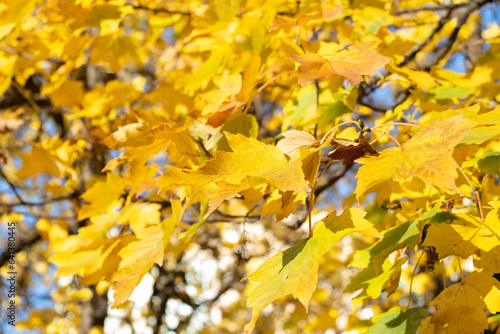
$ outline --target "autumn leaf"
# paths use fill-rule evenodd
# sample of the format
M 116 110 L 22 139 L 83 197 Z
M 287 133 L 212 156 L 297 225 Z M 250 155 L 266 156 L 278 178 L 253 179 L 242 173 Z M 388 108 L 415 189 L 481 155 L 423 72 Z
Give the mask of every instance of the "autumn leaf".
M 310 298 L 317 286 L 319 259 L 330 250 L 335 243 L 348 234 L 358 232 L 373 236 L 379 236 L 378 232 L 373 228 L 372 224 L 363 218 L 366 213 L 356 208 L 351 208 L 338 217 L 334 212 L 315 225 L 311 237 L 303 240 L 294 246 L 273 256 L 265 262 L 253 273 L 247 278 L 254 283 L 247 293 L 248 306 L 252 308 L 252 319 L 245 327 L 245 333 L 249 333 L 254 329 L 257 318 L 264 308 L 280 296 L 290 293 L 302 303 L 307 311 Z
M 80 197 L 88 203 L 83 205 L 78 214 L 78 218 L 79 220 L 106 213 L 111 208 L 118 203 L 126 185 L 120 177 L 114 174 L 108 173 L 105 181 L 98 181 Z
M 489 212 L 484 222 L 477 218 L 465 213 L 455 213 L 455 219 L 450 223 L 432 224 L 429 228 L 423 245 L 436 247 L 440 259 L 453 255 L 466 258 L 474 254 L 474 262 L 476 266 L 483 268 L 491 272 L 500 272 L 500 264 L 497 257 L 500 256 L 500 227 L 499 210 L 496 209 Z
M 460 143 L 465 145 L 480 144 L 493 138 L 498 138 L 500 131 L 500 127 L 498 124 L 500 117 L 500 108 L 496 108 L 490 111 L 478 114 L 481 110 L 481 104 L 475 104 L 468 107 L 453 109 L 449 109 L 441 112 L 433 111 L 423 116 L 419 122 L 421 124 L 426 124 L 433 120 L 449 118 L 453 116 L 460 115 L 477 123 L 477 125 L 466 134 Z
M 174 162 L 178 162 L 181 166 L 188 166 L 192 165 L 196 162 L 197 150 L 193 138 L 187 134 L 187 127 L 176 127 L 167 123 L 163 123 L 150 127 L 138 123 L 134 123 L 123 127 L 113 133 L 102 142 L 109 147 L 117 150 L 126 149 L 120 156 L 110 161 L 102 171 L 110 170 L 127 161 L 131 163 L 133 168 L 138 168 L 138 166 L 145 164 L 152 156 L 159 153 L 165 149 L 170 149 L 172 156 Z
M 378 152 L 371 146 L 369 142 L 362 138 L 360 138 L 357 143 L 349 141 L 336 139 L 332 140 L 333 145 L 338 146 L 335 150 L 328 153 L 327 155 L 330 159 L 335 160 L 343 160 L 342 165 L 348 165 L 353 163 L 359 158 L 364 156 L 366 152 L 376 156 L 378 155 Z
M 415 246 L 419 241 L 422 227 L 422 223 L 418 220 L 414 220 L 402 224 L 386 231 L 382 240 L 379 241 L 368 248 L 355 253 L 353 261 L 350 265 L 359 268 L 364 268 L 371 264 L 373 265 L 375 274 L 378 274 L 380 266 L 381 266 L 390 254 L 396 250 L 401 249 L 407 246 Z
M 238 101 L 245 102 L 251 94 L 254 89 L 256 84 L 258 80 L 258 74 L 261 63 L 261 58 L 259 54 L 255 52 L 251 52 L 251 56 L 249 66 L 242 71 L 242 82 L 241 89 L 235 97 Z
M 492 313 L 500 312 L 500 283 L 486 272 L 479 272 L 475 271 L 470 274 L 461 282 L 448 287 L 437 296 L 429 305 L 438 307 L 433 315 L 427 318 L 418 329 L 418 333 L 440 333 L 445 331 L 449 333 L 456 333 L 460 332 L 469 333 L 476 333 L 483 332 L 488 326 L 486 315 L 483 310 L 488 310 Z
M 31 148 L 30 153 L 24 154 L 22 155 L 23 161 L 23 165 L 17 172 L 17 176 L 24 179 L 40 173 L 44 173 L 58 177 L 63 177 L 67 173 L 72 173 L 72 171 L 59 157 L 40 145 L 36 145 Z
M 346 7 L 338 5 L 333 8 L 334 9 L 328 10 L 323 10 L 310 14 L 302 14 L 298 17 L 294 18 L 278 15 L 276 16 L 274 21 L 271 27 L 271 30 L 284 26 L 288 27 L 292 27 L 304 25 L 308 24 L 311 21 L 322 18 L 331 18 L 339 15 Z
M 113 308 L 125 302 L 130 296 L 136 287 L 141 281 L 144 276 L 151 268 L 155 263 L 161 266 L 163 262 L 164 251 L 167 246 L 174 231 L 175 226 L 179 217 L 181 208 L 180 201 L 173 200 L 171 203 L 172 207 L 172 215 L 160 223 L 148 222 L 152 224 L 144 228 L 140 229 L 140 233 L 136 233 L 136 238 L 121 248 L 118 254 L 121 259 L 118 267 L 113 275 L 111 280 L 114 293 Z
M 358 268 L 365 268 L 370 264 L 374 266 L 375 275 L 379 273 L 379 268 L 389 255 L 395 251 L 409 246 L 411 247 L 416 245 L 420 242 L 420 238 L 425 221 L 435 216 L 439 209 L 439 205 L 436 206 L 422 215 L 422 219 L 415 219 L 386 230 L 383 234 L 383 238 L 369 247 L 365 249 L 357 251 L 354 255 L 354 259 L 349 265 Z
M 390 61 L 390 58 L 378 54 L 375 50 L 370 49 L 372 46 L 371 42 L 350 47 L 340 52 L 328 60 L 317 54 L 294 55 L 287 58 L 301 64 L 296 72 L 299 84 L 303 87 L 310 81 L 318 79 L 327 79 L 335 75 L 340 76 L 348 80 L 353 85 L 358 84 L 363 81 L 362 75 L 371 75 Z
M 158 226 L 151 226 L 144 230 L 142 238 L 131 242 L 121 249 L 118 255 L 122 258 L 117 271 L 112 278 L 112 286 L 114 291 L 113 308 L 125 302 L 129 297 L 145 275 L 155 263 L 162 265 L 163 261 L 163 237 L 162 229 Z
M 392 261 L 386 257 L 379 267 L 372 263 L 365 269 L 352 278 L 350 282 L 347 286 L 344 291 L 352 293 L 361 289 L 362 291 L 352 299 L 354 310 L 366 299 L 375 299 L 379 297 L 383 289 L 392 285 L 395 289 L 399 284 L 399 280 L 401 273 L 401 266 L 409 259 L 405 258 L 402 258 Z M 385 291 L 391 294 L 392 291 Z
M 298 151 L 300 147 L 309 147 L 315 144 L 317 141 L 315 137 L 306 131 L 290 130 L 282 133 L 283 138 L 278 142 L 277 147 L 289 158 Z
M 463 119 L 460 114 L 445 120 L 434 122 L 419 132 L 406 143 L 403 148 L 391 148 L 380 152 L 380 156 L 374 157 L 357 159 L 362 165 L 357 173 L 358 183 L 355 191 L 357 199 L 373 186 L 384 181 L 398 177 L 403 179 L 412 176 L 417 176 L 424 181 L 433 185 L 457 191 L 454 181 L 458 176 L 456 163 L 451 156 L 452 150 L 475 124 L 473 121 Z
M 4 134 L 8 132 L 16 130 L 19 126 L 23 124 L 23 120 L 12 117 L 5 117 L 4 115 L 0 115 L 0 134 Z
M 276 221 L 280 221 L 286 218 L 291 214 L 295 213 L 298 205 L 305 205 L 306 201 L 307 194 L 302 191 L 290 191 L 282 192 L 278 190 L 280 189 L 275 189 L 264 202 L 263 207 L 261 213 L 261 217 L 271 214 L 275 215 Z
M 32 332 L 96 334 L 109 324 L 108 295 L 115 293 L 110 305 L 120 308 L 122 325 L 148 332 L 181 331 L 194 326 L 197 332 L 233 333 L 252 330 L 264 333 L 351 332 L 388 333 L 447 333 L 495 331 L 500 321 L 500 285 L 495 278 L 500 272 L 500 105 L 499 22 L 480 23 L 499 7 L 491 1 L 271 1 L 210 0 L 206 1 L 66 1 L 1 0 L 0 11 L 0 224 L 7 234 L 0 241 L 0 270 L 16 272 L 16 297 L 21 295 L 22 319 L 16 319 L 15 327 Z M 140 313 L 133 292 L 142 281 L 151 288 Z M 376 135 L 350 126 L 360 120 L 382 133 Z M 168 315 L 177 302 L 179 326 Z M 435 263 L 436 274 L 422 271 L 427 254 L 427 269 Z M 250 277 L 243 290 L 240 280 L 246 271 Z M 210 321 L 196 321 L 199 315 L 210 314 Z M 39 304 L 39 291 L 51 299 Z M 343 207 L 340 217 L 333 210 Z M 427 309 L 432 314 L 422 321 Z
M 374 325 L 370 327 L 366 334 L 409 334 L 416 333 L 417 329 L 420 324 L 421 320 L 423 320 L 428 313 L 426 309 L 422 307 L 413 308 L 403 311 L 399 306 L 395 306 L 383 314 L 375 315 L 371 319 L 374 323 Z
M 500 175 L 500 152 L 488 152 L 483 155 L 478 156 L 473 159 L 466 161 L 461 165 L 464 167 L 474 167 L 479 171 L 494 175 Z
M 304 179 L 299 156 L 288 161 L 283 153 L 277 147 L 264 144 L 252 138 L 248 138 L 239 134 L 226 133 L 226 137 L 233 152 L 224 152 L 218 151 L 214 159 L 207 161 L 204 165 L 190 169 L 182 169 L 169 166 L 169 170 L 160 177 L 159 184 L 160 192 L 176 187 L 186 186 L 192 189 L 192 193 L 199 192 L 210 199 L 210 205 L 209 214 L 226 199 L 234 197 L 238 192 L 266 182 L 283 191 L 301 190 L 305 191 L 309 189 Z
M 36 6 L 35 1 L 30 0 L 26 1 L 10 0 L 5 3 L 0 10 L 1 17 L 0 26 L 0 41 L 10 34 L 13 29 L 19 24 L 22 24 L 29 16 Z

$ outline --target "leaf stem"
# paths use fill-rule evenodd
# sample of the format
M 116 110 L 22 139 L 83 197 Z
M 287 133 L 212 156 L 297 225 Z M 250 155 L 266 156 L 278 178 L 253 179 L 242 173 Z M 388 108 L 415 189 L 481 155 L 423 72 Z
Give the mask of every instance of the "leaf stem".
M 484 213 L 482 207 L 482 205 L 479 192 L 480 191 L 476 190 L 475 189 L 474 194 L 476 198 L 476 205 L 477 205 L 481 220 L 484 222 L 485 220 Z
M 318 80 L 316 79 L 314 82 L 316 98 L 316 119 L 320 118 L 319 117 L 319 97 L 320 89 Z M 317 135 L 318 122 L 317 120 L 314 126 L 314 132 L 313 134 L 315 138 Z
M 325 134 L 320 142 L 320 145 L 323 144 L 324 140 L 329 136 L 332 131 L 335 133 L 333 135 L 334 137 L 338 128 L 338 126 L 335 127 L 331 129 Z
M 386 132 L 388 128 L 388 126 L 386 126 L 386 127 L 383 131 L 376 139 L 371 142 L 370 141 L 370 145 L 371 145 L 378 141 Z
M 325 134 L 320 142 L 320 144 L 322 144 L 332 131 L 336 131 L 339 127 L 348 124 L 354 124 L 360 128 L 358 122 L 354 121 L 346 121 L 344 122 L 339 124 L 331 129 Z
M 387 123 L 375 126 L 371 128 L 372 130 L 378 128 L 386 126 L 399 125 L 405 126 L 422 127 L 421 125 L 408 123 L 398 122 L 393 122 L 391 123 Z
M 371 132 L 380 133 L 387 136 L 393 140 L 402 151 L 403 149 L 403 148 L 397 139 L 390 134 L 389 133 L 381 132 L 376 130 L 372 130 Z
M 13 80 L 12 79 L 11 85 L 17 89 L 25 98 L 35 111 L 40 112 L 41 108 L 40 107 L 31 96 L 17 81 Z
M 283 75 L 292 73 L 295 71 L 284 71 L 286 72 L 282 72 L 276 75 L 266 82 L 260 87 L 259 87 L 254 95 L 253 97 L 252 95 L 252 101 L 258 93 L 259 93 L 271 83 L 278 78 Z
M 446 271 L 444 266 L 444 262 L 443 261 L 441 262 L 442 268 L 442 272 L 443 286 L 445 290 L 447 288 L 446 281 Z
M 416 271 L 421 260 L 425 252 L 423 250 L 422 252 L 416 263 L 414 268 L 412 274 L 409 287 L 409 297 L 407 308 L 407 310 L 410 309 L 412 298 L 412 287 L 414 276 L 415 278 Z
M 319 179 L 327 168 L 330 166 L 333 161 L 334 160 L 330 160 L 321 171 L 318 176 L 314 181 L 313 186 L 312 184 L 311 195 L 309 201 L 308 213 L 309 233 L 309 237 L 313 236 L 312 235 L 312 210 L 314 203 L 315 197 L 315 193 L 314 191 L 317 183 Z
M 479 192 L 474 186 L 469 178 L 458 164 L 456 162 L 456 165 L 468 183 L 476 200 L 476 205 L 478 209 L 481 220 L 484 222 L 485 219 Z
M 260 80 L 265 76 L 271 71 L 275 69 L 275 67 L 279 67 L 276 65 L 279 65 L 284 62 L 286 61 L 286 59 L 282 59 L 271 65 L 260 74 L 257 79 Z
M 461 265 L 460 259 L 457 255 L 456 257 L 457 261 L 460 272 L 462 282 L 464 280 L 463 273 Z
M 176 226 L 178 226 L 185 229 L 189 229 L 190 227 L 189 225 L 185 224 L 182 222 L 181 221 L 182 218 L 186 209 L 187 209 L 188 200 L 186 200 L 183 204 L 180 211 L 178 218 L 176 222 Z

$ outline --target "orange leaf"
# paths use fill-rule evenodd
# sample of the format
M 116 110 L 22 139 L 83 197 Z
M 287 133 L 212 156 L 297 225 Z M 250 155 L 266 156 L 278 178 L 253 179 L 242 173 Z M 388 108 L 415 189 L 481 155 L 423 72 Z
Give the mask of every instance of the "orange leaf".
M 343 77 L 348 80 L 352 85 L 359 84 L 363 79 L 362 75 L 371 75 L 390 61 L 392 59 L 381 55 L 376 51 L 372 49 L 373 43 L 363 43 L 341 51 L 329 60 L 326 59 L 316 54 L 294 55 L 287 58 L 301 64 L 296 73 L 300 85 L 304 86 L 310 81 L 318 79 L 327 79 L 335 75 Z

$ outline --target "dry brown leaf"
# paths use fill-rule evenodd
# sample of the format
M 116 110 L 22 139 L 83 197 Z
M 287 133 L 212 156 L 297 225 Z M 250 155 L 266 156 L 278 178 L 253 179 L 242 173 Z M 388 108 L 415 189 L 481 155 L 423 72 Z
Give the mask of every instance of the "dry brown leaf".
M 372 147 L 369 142 L 362 138 L 360 138 L 358 143 L 350 141 L 344 140 L 332 140 L 332 144 L 338 147 L 333 151 L 329 152 L 327 156 L 333 160 L 342 160 L 344 165 L 352 164 L 357 159 L 364 156 L 366 152 L 370 153 L 372 155 L 378 155 L 378 152 L 374 149 Z

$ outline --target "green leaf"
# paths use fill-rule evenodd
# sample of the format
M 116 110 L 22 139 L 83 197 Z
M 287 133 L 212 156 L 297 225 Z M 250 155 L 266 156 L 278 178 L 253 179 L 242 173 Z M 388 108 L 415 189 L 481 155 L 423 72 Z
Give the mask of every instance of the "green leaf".
M 473 144 L 481 144 L 487 140 L 500 137 L 500 125 L 496 125 L 492 126 L 478 126 L 468 132 L 462 140 L 461 140 L 460 144 L 470 145 Z
M 420 240 L 421 231 L 423 224 L 418 219 L 414 219 L 393 228 L 384 233 L 384 238 L 370 247 L 355 253 L 352 263 L 349 265 L 357 268 L 365 268 L 371 263 L 374 265 L 375 273 L 378 274 L 379 269 L 382 264 L 391 253 L 396 250 L 401 249 L 407 246 L 415 246 Z
M 403 312 L 400 307 L 397 306 L 392 308 L 388 311 L 382 314 L 373 316 L 371 319 L 375 324 L 364 334 L 411 334 L 415 333 L 422 320 L 426 317 L 428 313 L 426 309 L 422 307 L 413 308 Z
M 488 173 L 489 174 L 496 175 L 500 174 L 500 152 L 489 152 L 481 156 L 465 162 L 461 165 L 464 167 L 473 167 L 482 172 Z
M 363 289 L 361 293 L 352 299 L 354 310 L 364 300 L 369 298 L 374 299 L 379 297 L 383 289 L 388 286 L 399 283 L 399 279 L 401 272 L 401 266 L 409 259 L 405 258 L 401 258 L 392 263 L 388 258 L 383 262 L 378 270 L 374 270 L 376 269 L 374 264 L 370 264 L 370 266 L 362 271 L 356 276 L 352 278 L 350 284 L 346 287 L 345 292 L 354 292 L 360 289 Z
M 472 94 L 475 91 L 471 88 L 459 87 L 452 87 L 440 86 L 429 90 L 429 93 L 433 95 L 433 97 L 437 100 L 448 100 L 456 97 L 457 98 L 465 98 Z
M 296 124 L 301 125 L 305 123 L 306 119 L 311 119 L 315 115 L 316 99 L 316 88 L 312 85 L 308 85 L 300 90 L 296 98 L 288 101 L 288 103 L 284 106 L 283 113 L 285 115 L 287 124 Z M 312 108 L 314 108 L 314 112 L 307 112 Z
M 479 170 L 489 174 L 497 175 L 500 174 L 500 152 L 489 152 L 492 154 L 487 156 L 483 159 L 479 160 L 478 165 Z
M 315 225 L 311 237 L 303 240 L 294 246 L 275 255 L 266 261 L 253 273 L 248 277 L 254 284 L 247 293 L 248 300 L 247 305 L 252 308 L 252 319 L 245 327 L 245 333 L 250 333 L 254 328 L 258 317 L 262 310 L 279 297 L 289 293 L 303 304 L 307 311 L 310 298 L 316 287 L 318 279 L 318 268 L 320 258 L 329 251 L 335 243 L 348 234 L 358 232 L 373 236 L 380 236 L 370 222 L 364 219 L 365 212 L 356 208 L 347 209 L 338 218 L 334 211 Z
M 353 112 L 344 104 L 344 97 L 348 94 L 341 92 L 335 94 L 331 102 L 325 103 L 320 105 L 319 110 L 319 119 L 318 121 L 320 126 L 326 126 L 329 124 L 337 124 L 336 119 L 342 116 L 347 113 Z

